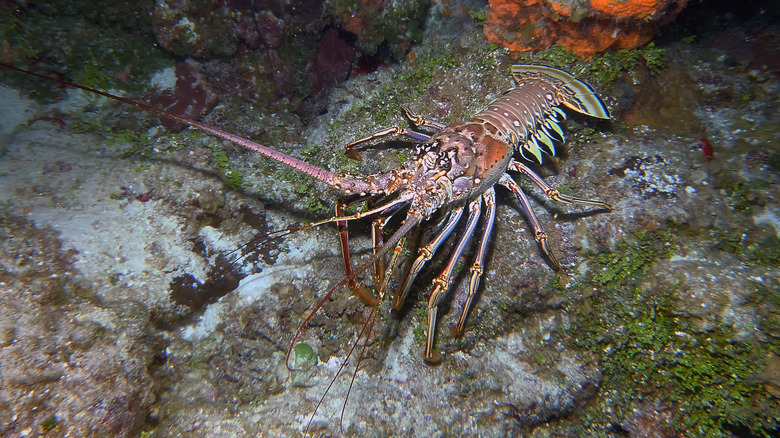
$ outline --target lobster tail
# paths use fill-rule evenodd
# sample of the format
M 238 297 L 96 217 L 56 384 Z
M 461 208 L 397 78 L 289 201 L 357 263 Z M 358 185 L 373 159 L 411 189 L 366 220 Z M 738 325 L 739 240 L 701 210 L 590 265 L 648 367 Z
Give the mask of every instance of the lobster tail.
M 515 83 L 519 85 L 527 78 L 538 78 L 554 84 L 558 90 L 557 97 L 560 103 L 573 110 L 596 118 L 609 119 L 610 115 L 606 106 L 596 93 L 594 89 L 584 82 L 576 78 L 566 71 L 546 66 L 532 65 L 513 65 L 511 70 Z
M 542 162 L 543 153 L 555 156 L 554 140 L 564 142 L 564 136 L 559 124 L 559 115 L 565 119 L 565 114 L 558 106 L 563 105 L 581 113 L 599 118 L 609 119 L 610 115 L 605 105 L 590 86 L 564 71 L 549 67 L 532 65 L 513 65 L 512 72 L 516 87 L 489 104 L 487 108 L 473 117 L 471 121 L 485 125 L 487 130 L 497 139 L 510 145 L 527 159 L 526 151 L 538 162 Z

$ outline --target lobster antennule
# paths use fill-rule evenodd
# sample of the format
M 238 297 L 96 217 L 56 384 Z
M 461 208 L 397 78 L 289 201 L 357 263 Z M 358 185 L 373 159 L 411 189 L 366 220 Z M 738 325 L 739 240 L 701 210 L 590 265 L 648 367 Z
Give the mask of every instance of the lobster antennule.
M 598 96 L 592 87 L 565 71 L 551 67 L 536 65 L 517 64 L 512 66 L 511 72 L 515 83 L 521 82 L 524 77 L 542 77 L 552 82 L 563 82 L 557 97 L 563 105 L 577 112 L 598 118 L 605 119 L 610 119 L 611 117 L 605 104 Z
M 315 227 L 324 224 L 342 221 L 349 221 L 358 219 L 380 213 L 384 213 L 388 211 L 402 207 L 410 202 L 413 196 L 405 196 L 392 201 L 369 210 L 346 216 L 336 216 L 310 223 L 304 226 L 307 228 Z

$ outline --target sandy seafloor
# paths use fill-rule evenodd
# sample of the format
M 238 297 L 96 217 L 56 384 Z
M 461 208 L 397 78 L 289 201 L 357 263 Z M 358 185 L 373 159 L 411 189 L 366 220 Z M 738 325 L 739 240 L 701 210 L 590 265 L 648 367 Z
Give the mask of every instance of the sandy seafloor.
M 749 436 L 735 419 L 761 416 L 778 421 L 778 247 L 778 151 L 780 124 L 777 75 L 736 67 L 719 47 L 678 43 L 667 45 L 667 68 L 652 80 L 656 90 L 667 90 L 651 114 L 599 124 L 577 116 L 562 125 L 571 134 L 561 161 L 542 170 L 547 180 L 574 195 L 602 200 L 614 206 L 612 213 L 558 205 L 524 183 L 565 271 L 556 275 L 539 253 L 516 202 L 501 189 L 496 228 L 479 297 L 462 339 L 452 339 L 468 277 L 461 273 L 442 307 L 436 344 L 446 353 L 442 364 L 432 368 L 422 361 L 420 331 L 426 288 L 444 256 L 418 281 L 418 291 L 401 315 L 382 305 L 369 356 L 351 384 L 349 373 L 337 379 L 312 420 L 313 411 L 369 312 L 345 289 L 329 302 L 302 339 L 319 354 L 320 361 L 292 374 L 284 365 L 288 345 L 306 313 L 344 273 L 335 226 L 323 226 L 265 242 L 239 262 L 231 252 L 257 235 L 315 219 L 305 200 L 272 164 L 214 140 L 187 134 L 171 139 L 159 126 L 144 130 L 159 154 L 126 154 L 135 146 L 99 133 L 73 129 L 74 113 L 101 120 L 138 111 L 72 91 L 63 102 L 43 106 L 13 87 L 0 85 L 0 246 L 0 432 L 7 436 L 30 436 L 46 431 L 52 436 L 299 436 L 309 423 L 314 435 L 395 436 L 488 436 L 590 433 L 611 436 L 650 436 L 672 430 L 682 405 L 708 411 L 696 402 L 715 395 L 725 413 L 690 427 L 686 436 Z M 295 151 L 310 143 L 325 145 L 338 155 L 342 144 L 372 131 L 348 120 L 334 129 L 333 121 L 407 67 L 392 65 L 349 80 L 333 91 L 328 109 L 280 147 Z M 500 70 L 483 79 L 474 59 L 465 57 L 457 72 L 439 71 L 426 103 L 408 103 L 422 113 L 434 111 L 442 96 L 463 115 L 476 110 L 511 84 Z M 171 283 L 185 274 L 204 281 L 218 254 L 227 254 L 233 269 L 248 274 L 236 289 L 175 298 Z M 207 143 L 223 148 L 248 184 L 237 189 L 225 183 Z M 686 348 L 698 355 L 704 339 L 712 341 L 707 364 L 668 361 L 653 369 L 655 354 L 686 358 Z M 653 387 L 663 372 L 705 381 L 701 389 Z M 358 260 L 367 258 L 367 225 L 356 228 L 353 247 Z M 367 159 L 389 170 L 398 159 L 382 150 L 367 152 Z M 712 97 L 737 87 L 750 97 L 737 104 Z M 650 336 L 675 335 L 659 344 L 641 337 L 646 322 L 658 321 Z M 602 321 L 603 339 L 585 341 L 594 331 L 581 317 Z M 636 388 L 621 387 L 609 372 L 628 372 Z M 330 206 L 339 194 L 312 185 Z M 615 310 L 622 301 L 638 308 L 599 315 L 599 309 Z M 702 136 L 715 147 L 711 158 L 701 151 Z M 341 422 L 339 415 L 350 384 L 352 390 Z M 599 89 L 612 107 L 626 106 Z M 65 127 L 51 120 L 52 114 L 64 117 Z M 597 276 L 619 266 L 613 277 Z M 463 46 L 481 35 L 463 36 Z

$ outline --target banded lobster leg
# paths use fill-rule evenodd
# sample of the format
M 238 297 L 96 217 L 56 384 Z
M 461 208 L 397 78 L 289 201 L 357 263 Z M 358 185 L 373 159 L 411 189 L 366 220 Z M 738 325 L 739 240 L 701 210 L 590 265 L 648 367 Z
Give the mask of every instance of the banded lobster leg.
M 438 304 L 442 296 L 449 288 L 454 270 L 467 244 L 471 239 L 481 213 L 483 199 L 487 207 L 487 214 L 484 226 L 484 230 L 474 264 L 472 265 L 467 298 L 458 325 L 458 332 L 462 332 L 465 321 L 474 300 L 483 271 L 484 260 L 495 219 L 496 206 L 494 189 L 490 188 L 485 193 L 469 203 L 469 216 L 467 222 L 466 229 L 460 238 L 445 268 L 440 275 L 433 280 L 434 288 L 430 296 L 427 310 L 428 314 L 427 337 L 425 354 L 424 359 L 430 363 L 439 363 L 442 355 L 434 349 L 435 330 L 438 313 Z M 464 207 L 459 207 L 450 213 L 443 227 L 435 237 L 427 244 L 419 249 L 418 256 L 412 263 L 394 300 L 394 308 L 399 309 L 407 296 L 412 283 L 427 262 L 432 258 L 446 238 L 450 235 L 461 218 Z
M 527 197 L 520 186 L 505 172 L 497 183 L 512 191 L 520 203 L 533 231 L 534 237 L 543 252 L 548 259 L 554 271 L 560 272 L 561 268 L 560 264 L 550 249 L 547 240 L 548 236 L 543 230 L 537 218 Z
M 461 316 L 456 329 L 457 335 L 462 334 L 467 316 L 473 303 L 484 269 L 484 261 L 493 228 L 495 223 L 496 211 L 495 190 L 491 186 L 483 195 L 487 209 L 483 228 L 483 232 L 479 247 L 475 256 L 475 260 L 470 270 L 470 278 L 467 298 L 462 311 Z
M 505 173 L 501 177 L 498 183 L 512 191 L 515 195 L 523 210 L 528 220 L 534 234 L 534 237 L 542 251 L 548 259 L 553 269 L 558 273 L 561 269 L 560 264 L 549 247 L 547 240 L 548 236 L 543 230 L 529 201 L 522 189 L 509 175 Z M 562 194 L 543 181 L 541 177 L 524 165 L 513 160 L 509 166 L 509 170 L 517 171 L 530 178 L 532 182 L 545 192 L 545 195 L 554 200 L 568 204 L 582 204 L 596 206 L 610 211 L 613 209 L 607 204 L 600 201 L 574 197 Z
M 427 309 L 428 317 L 426 346 L 424 359 L 430 363 L 439 363 L 442 358 L 441 352 L 434 350 L 435 330 L 438 313 L 438 304 L 443 294 L 448 290 L 452 280 L 452 275 L 463 252 L 472 237 L 481 213 L 483 199 L 488 207 L 488 211 L 480 246 L 474 263 L 471 268 L 471 276 L 469 284 L 467 301 L 462 311 L 458 326 L 458 331 L 462 330 L 462 326 L 473 301 L 483 270 L 482 266 L 487 246 L 494 223 L 495 213 L 495 190 L 491 188 L 486 192 L 470 202 L 468 206 L 470 211 L 465 231 L 460 238 L 447 264 L 441 274 L 433 280 L 434 288 L 430 295 Z
M 427 134 L 407 129 L 395 125 L 375 133 L 367 137 L 350 143 L 345 146 L 345 152 L 348 157 L 358 160 L 362 160 L 360 156 L 353 148 L 358 145 L 367 142 L 380 138 L 388 136 L 406 136 L 421 142 L 425 142 L 431 137 Z M 418 128 L 425 127 L 438 131 L 444 129 L 447 125 L 436 121 L 426 119 L 419 115 L 412 114 L 408 108 L 401 106 L 402 115 Z
M 348 234 L 348 226 L 346 220 L 341 220 L 336 222 L 341 247 L 341 251 L 345 270 L 345 274 L 348 284 L 349 289 L 367 305 L 372 306 L 377 304 L 377 299 L 361 285 L 358 281 L 352 265 Z M 336 217 L 344 217 L 346 208 L 351 205 L 365 200 L 370 206 L 382 196 L 379 195 L 357 195 L 341 199 L 337 202 L 335 211 Z M 381 229 L 386 221 L 390 215 L 381 215 L 373 219 L 372 224 L 372 234 L 373 250 L 375 254 L 382 245 Z M 374 273 L 375 283 L 376 285 L 380 272 L 384 271 L 383 259 L 381 258 L 375 262 Z
M 403 116 L 409 120 L 415 127 L 422 128 L 427 127 L 437 131 L 444 129 L 447 125 L 437 121 L 426 119 L 419 115 L 413 114 L 407 107 L 401 106 L 401 111 Z
M 426 263 L 430 260 L 447 237 L 451 234 L 458 222 L 462 214 L 464 207 L 462 206 L 451 211 L 446 221 L 446 223 L 436 236 L 427 244 L 418 250 L 418 256 L 413 262 L 403 281 L 394 300 L 393 305 L 396 310 L 401 308 L 407 296 L 413 282 Z
M 612 211 L 612 207 L 604 202 L 596 200 L 591 200 L 562 194 L 556 189 L 545 182 L 541 177 L 526 166 L 519 162 L 512 160 L 507 169 L 518 172 L 528 177 L 538 187 L 542 190 L 548 198 L 567 204 L 577 204 L 590 205 Z

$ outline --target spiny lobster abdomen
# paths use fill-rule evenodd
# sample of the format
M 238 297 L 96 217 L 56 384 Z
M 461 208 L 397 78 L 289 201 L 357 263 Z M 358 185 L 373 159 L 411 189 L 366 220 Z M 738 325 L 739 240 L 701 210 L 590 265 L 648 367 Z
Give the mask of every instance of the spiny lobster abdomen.
M 564 71 L 550 67 L 530 65 L 514 65 L 512 72 L 516 87 L 508 91 L 504 95 L 490 103 L 485 109 L 473 117 L 470 122 L 482 123 L 493 136 L 510 145 L 527 159 L 525 151 L 531 152 L 538 162 L 543 162 L 539 142 L 546 147 L 546 152 L 551 155 L 555 154 L 553 139 L 564 142 L 564 136 L 559 124 L 559 116 L 565 119 L 565 113 L 557 107 L 563 105 L 581 113 L 595 117 L 606 119 L 610 118 L 607 108 L 590 86 Z

